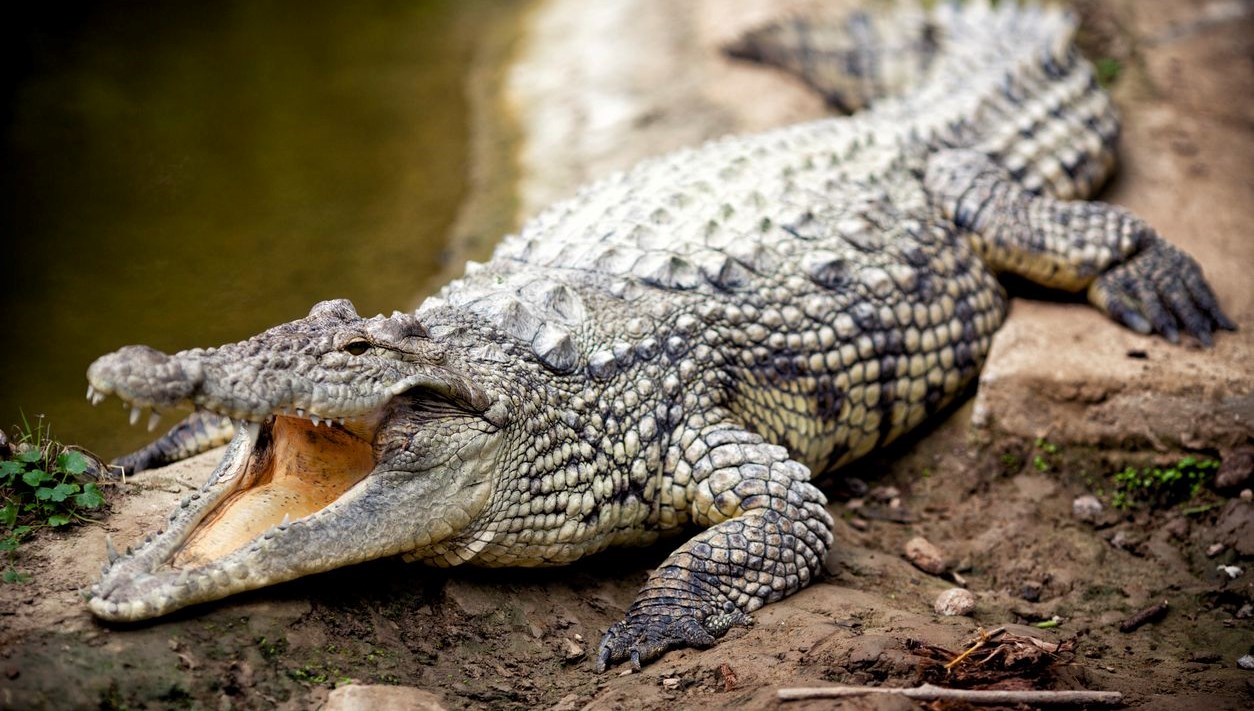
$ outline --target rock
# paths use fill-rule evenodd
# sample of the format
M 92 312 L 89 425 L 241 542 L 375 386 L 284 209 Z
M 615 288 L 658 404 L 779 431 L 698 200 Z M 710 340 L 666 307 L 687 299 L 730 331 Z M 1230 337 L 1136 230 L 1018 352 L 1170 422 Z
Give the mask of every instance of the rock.
M 1249 501 L 1254 500 L 1254 490 L 1247 488 L 1240 491 L 1239 498 L 1243 501 Z
M 447 711 L 440 697 L 432 692 L 411 687 L 397 686 L 348 684 L 332 690 L 327 698 L 323 711 Z
M 961 616 L 968 615 L 975 609 L 976 599 L 973 593 L 963 588 L 950 588 L 939 595 L 934 604 L 934 610 L 939 614 L 945 616 Z
M 1217 539 L 1233 548 L 1237 554 L 1244 557 L 1254 555 L 1254 504 L 1245 500 L 1232 500 L 1224 507 L 1219 516 L 1215 529 L 1215 534 Z
M 1226 549 L 1226 545 L 1223 543 L 1214 543 L 1206 549 L 1206 556 L 1212 558 L 1221 553 Z
M 1254 475 L 1254 446 L 1239 446 L 1223 457 L 1220 467 L 1216 475 L 1214 484 L 1217 490 L 1234 490 L 1242 488 L 1248 488 Z
M 947 565 L 944 555 L 938 548 L 923 537 L 916 537 L 909 540 L 904 547 L 904 555 L 910 562 L 922 571 L 935 575 L 939 575 L 945 572 Z
M 1098 498 L 1090 493 L 1073 499 L 1072 507 L 1073 515 L 1078 519 L 1085 522 L 1092 523 L 1096 522 L 1104 510 L 1104 506 Z
M 1041 583 L 1034 581 L 1027 581 L 1022 584 L 1019 594 L 1019 598 L 1029 602 L 1039 602 L 1043 588 Z
M 573 640 L 567 638 L 563 640 L 563 658 L 566 664 L 572 664 L 582 659 L 586 653 L 584 648 L 579 644 Z
M 1246 654 L 1237 659 L 1237 664 L 1240 668 L 1248 670 L 1254 670 L 1254 655 Z
M 674 677 L 664 678 L 661 680 L 661 684 L 664 689 L 673 691 L 679 689 L 681 684 L 681 679 Z

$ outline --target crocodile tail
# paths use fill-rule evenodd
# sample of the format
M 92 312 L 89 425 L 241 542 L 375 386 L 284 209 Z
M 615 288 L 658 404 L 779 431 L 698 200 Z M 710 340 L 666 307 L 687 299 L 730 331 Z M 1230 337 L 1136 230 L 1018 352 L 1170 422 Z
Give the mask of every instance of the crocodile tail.
M 727 54 L 781 68 L 795 74 L 821 94 L 832 107 L 849 112 L 871 109 L 882 117 L 908 126 L 937 145 L 976 148 L 1004 167 L 1029 191 L 1068 199 L 1091 197 L 1112 173 L 1119 128 L 1113 104 L 1097 83 L 1092 67 L 1073 46 L 1074 17 L 1062 9 L 1031 3 L 1003 2 L 994 7 L 985 1 L 973 0 L 959 4 L 942 2 L 930 10 L 915 2 L 892 3 L 835 17 L 824 13 L 791 18 L 754 30 L 726 48 Z
M 777 67 L 796 75 L 823 97 L 830 107 L 849 114 L 862 110 L 883 97 L 904 94 L 923 81 L 939 54 L 940 44 L 936 26 L 930 15 L 918 6 L 904 6 L 889 11 L 861 9 L 834 16 L 830 10 L 817 10 L 815 14 L 791 17 L 749 32 L 723 49 L 730 56 Z

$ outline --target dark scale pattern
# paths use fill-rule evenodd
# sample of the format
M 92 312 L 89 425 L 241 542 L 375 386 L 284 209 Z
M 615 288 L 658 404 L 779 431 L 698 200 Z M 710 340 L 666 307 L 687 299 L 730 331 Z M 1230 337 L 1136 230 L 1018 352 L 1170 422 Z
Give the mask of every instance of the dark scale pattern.
M 542 213 L 413 314 L 362 320 L 342 302 L 319 305 L 309 317 L 216 352 L 122 351 L 92 366 L 93 388 L 147 405 L 185 402 L 254 422 L 281 409 L 373 432 L 377 461 L 360 496 L 297 522 L 194 580 L 196 595 L 154 573 L 151 560 L 127 559 L 103 580 L 92 610 L 111 619 L 135 619 L 312 571 L 399 552 L 435 565 L 554 565 L 617 545 L 645 545 L 690 523 L 704 528 L 663 563 L 601 645 L 597 664 L 642 663 L 677 645 L 707 646 L 762 605 L 789 595 L 814 579 L 832 543 L 829 514 L 810 474 L 845 464 L 909 431 L 958 395 L 983 364 L 1007 304 L 995 272 L 1012 271 L 1049 286 L 1080 291 L 1119 322 L 1175 339 L 1182 330 L 1208 343 L 1212 329 L 1229 327 L 1195 264 L 1125 210 L 1084 201 L 1109 175 L 1118 128 L 1111 105 L 1070 43 L 1072 23 L 1063 12 L 1006 2 L 994 9 L 975 1 L 892 15 L 866 13 L 825 26 L 798 19 L 751 36 L 738 51 L 797 70 L 839 104 L 872 106 L 860 114 L 715 142 L 655 159 L 592 185 Z M 143 555 L 178 547 L 171 533 Z M 197 504 L 178 523 L 204 515 Z

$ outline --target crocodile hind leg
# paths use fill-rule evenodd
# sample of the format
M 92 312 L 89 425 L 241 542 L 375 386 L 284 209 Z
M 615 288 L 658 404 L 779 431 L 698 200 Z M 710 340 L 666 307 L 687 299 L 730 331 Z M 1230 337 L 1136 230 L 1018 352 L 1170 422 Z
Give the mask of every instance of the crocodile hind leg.
M 622 620 L 611 627 L 603 638 L 596 665 L 599 672 L 612 663 L 629 660 L 635 668 L 674 647 L 708 647 L 733 626 L 752 624 L 748 614 L 805 586 L 817 572 L 831 544 L 832 520 L 824 507 L 825 497 L 810 482 L 809 468 L 789 458 L 786 450 L 736 426 L 723 425 L 708 428 L 681 454 L 670 495 L 673 506 L 679 499 L 693 523 L 709 527 L 674 551 L 650 577 Z
M 170 464 L 228 443 L 234 435 L 234 426 L 229 418 L 198 410 L 184 419 L 159 438 L 137 451 L 114 459 L 110 464 L 126 474 L 132 474 Z
M 1140 333 L 1156 333 L 1175 343 L 1182 331 L 1209 347 L 1214 329 L 1235 330 L 1235 325 L 1222 311 L 1197 262 L 1158 235 L 1150 226 L 1123 208 L 1101 202 L 1065 201 L 1028 191 L 984 153 L 957 149 L 938 152 L 928 160 L 924 186 L 948 219 L 972 234 L 973 245 L 994 271 L 1012 273 L 1051 288 L 1087 294 L 1088 300 L 1116 321 Z

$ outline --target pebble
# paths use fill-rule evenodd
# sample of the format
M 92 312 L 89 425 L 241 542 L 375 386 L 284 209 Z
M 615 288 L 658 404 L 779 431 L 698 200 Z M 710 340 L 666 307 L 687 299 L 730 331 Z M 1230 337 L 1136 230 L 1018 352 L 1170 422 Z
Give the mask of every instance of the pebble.
M 1021 587 L 1019 594 L 1020 598 L 1029 602 L 1038 602 L 1041 597 L 1043 586 L 1041 583 L 1034 581 L 1025 581 Z
M 564 660 L 568 663 L 572 663 L 578 661 L 584 657 L 585 653 L 584 648 L 574 641 L 570 639 L 564 639 Z
M 1237 448 L 1224 456 L 1215 477 L 1215 487 L 1220 490 L 1229 490 L 1246 487 L 1254 475 L 1254 447 L 1244 446 Z
M 1248 670 L 1254 670 L 1254 655 L 1246 654 L 1237 659 L 1237 664 L 1240 668 Z
M 1223 573 L 1230 579 L 1235 579 L 1242 575 L 1243 571 L 1239 566 L 1221 565 L 1217 567 L 1217 571 Z
M 1241 500 L 1248 501 L 1254 499 L 1254 491 L 1248 488 L 1242 490 L 1239 495 Z
M 963 588 L 950 588 L 939 595 L 934 604 L 934 609 L 938 614 L 946 616 L 961 616 L 968 615 L 973 611 L 976 604 L 976 599 L 973 593 Z
M 1213 544 L 1207 548 L 1206 553 L 1207 557 L 1214 557 L 1221 553 L 1226 549 L 1226 545 L 1221 542 Z
M 859 531 L 865 531 L 869 528 L 869 524 L 865 519 L 855 516 L 850 518 L 848 522 L 850 526 Z
M 878 486 L 871 489 L 868 496 L 872 499 L 881 502 L 890 502 L 894 499 L 900 499 L 901 493 L 897 487 L 891 486 Z
M 945 572 L 947 565 L 944 555 L 938 548 L 923 537 L 916 537 L 908 540 L 904 547 L 905 557 L 914 565 L 922 571 L 935 575 L 939 575 Z
M 399 711 L 403 710 L 422 711 L 446 711 L 440 696 L 432 692 L 416 688 L 400 686 L 348 684 L 338 687 L 330 692 L 323 707 L 324 711 Z
M 681 682 L 680 678 L 673 677 L 669 678 L 664 678 L 661 680 L 661 684 L 664 689 L 671 690 L 675 690 L 679 689 Z
M 1072 507 L 1073 515 L 1078 519 L 1082 521 L 1091 523 L 1096 521 L 1105 510 L 1100 500 L 1095 495 L 1087 494 L 1073 500 Z

